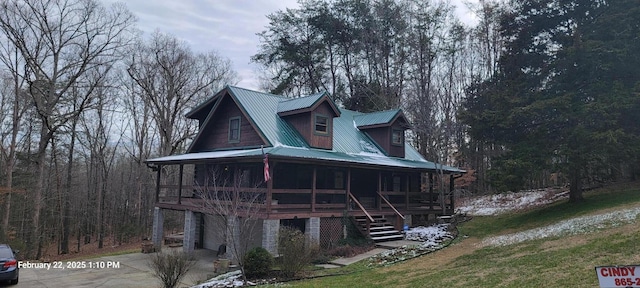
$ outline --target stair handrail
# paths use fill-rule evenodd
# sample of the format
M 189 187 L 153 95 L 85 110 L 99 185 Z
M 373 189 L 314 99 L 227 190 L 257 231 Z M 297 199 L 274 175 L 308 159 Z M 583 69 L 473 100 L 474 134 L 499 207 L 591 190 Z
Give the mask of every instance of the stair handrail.
M 355 197 L 354 195 L 353 195 L 349 192 L 348 194 L 351 200 L 353 200 L 359 208 L 359 209 L 363 211 L 364 213 L 368 218 L 371 222 L 375 222 L 375 221 L 372 217 L 367 211 L 360 203 Z
M 395 213 L 402 219 L 404 220 L 406 218 L 388 201 L 378 190 L 377 194 L 382 198 L 380 199 L 384 200 L 386 204 L 390 206 Z

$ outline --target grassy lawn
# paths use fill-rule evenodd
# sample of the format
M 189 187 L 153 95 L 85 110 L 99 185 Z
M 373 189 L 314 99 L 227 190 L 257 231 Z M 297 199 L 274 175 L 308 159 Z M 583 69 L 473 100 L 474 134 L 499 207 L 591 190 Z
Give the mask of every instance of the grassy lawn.
M 604 189 L 600 189 L 584 193 L 585 201 L 577 204 L 569 203 L 565 200 L 543 208 L 521 213 L 511 213 L 498 216 L 484 217 L 475 217 L 472 222 L 460 227 L 462 233 L 468 235 L 475 237 L 482 238 L 495 235 L 520 231 L 548 225 L 563 220 L 578 217 L 613 208 L 620 209 L 624 207 L 640 203 L 640 190 L 637 185 L 626 184 Z
M 621 209 L 640 206 L 640 190 L 636 184 L 597 190 L 585 194 L 586 201 L 578 204 L 559 203 L 543 208 L 525 212 L 508 214 L 494 217 L 479 217 L 460 226 L 460 235 L 468 235 L 468 238 L 461 239 L 446 249 L 385 268 L 368 268 L 364 262 L 331 271 L 346 275 L 323 277 L 309 280 L 287 283 L 294 287 L 598 287 L 598 282 L 594 266 L 640 264 L 640 224 L 637 222 L 588 234 L 542 239 L 500 247 L 480 247 L 480 240 L 486 237 L 515 232 L 548 225 L 562 220 Z

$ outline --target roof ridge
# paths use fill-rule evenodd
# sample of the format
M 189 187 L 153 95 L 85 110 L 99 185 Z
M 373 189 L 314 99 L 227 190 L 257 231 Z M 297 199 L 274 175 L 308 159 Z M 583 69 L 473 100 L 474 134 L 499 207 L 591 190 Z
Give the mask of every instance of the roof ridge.
M 225 85 L 229 88 L 233 90 L 233 89 L 242 90 L 254 93 L 258 93 L 266 96 L 270 96 L 283 99 L 289 99 L 288 97 L 267 92 L 258 91 L 241 87 L 230 85 Z
M 283 96 L 284 100 L 280 102 L 287 102 L 292 101 L 299 100 L 311 97 L 320 97 L 327 93 L 326 91 L 322 91 L 324 92 L 320 92 L 302 96 L 296 97 L 295 98 L 285 97 Z
M 358 115 L 356 116 L 359 116 L 370 115 L 382 113 L 388 113 L 392 111 L 398 112 L 403 110 L 400 108 L 396 108 L 394 109 L 390 109 L 378 111 L 372 112 L 358 112 L 362 114 Z

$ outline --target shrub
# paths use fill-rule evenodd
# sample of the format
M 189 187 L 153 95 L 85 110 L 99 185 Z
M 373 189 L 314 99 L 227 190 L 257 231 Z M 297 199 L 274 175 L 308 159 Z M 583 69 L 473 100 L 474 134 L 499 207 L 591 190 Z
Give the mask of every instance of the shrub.
M 347 244 L 348 245 L 339 246 L 334 248 L 329 251 L 330 255 L 336 256 L 339 257 L 351 257 L 356 253 L 353 251 L 353 247 Z
M 345 245 L 336 247 L 328 251 L 327 253 L 332 256 L 343 257 L 352 257 L 362 253 L 364 253 L 373 249 L 374 245 L 352 246 L 348 244 Z
M 346 245 L 353 246 L 369 246 L 373 244 L 373 241 L 369 238 L 363 235 L 363 234 L 355 224 L 351 220 L 349 214 L 344 214 L 342 220 L 343 225 L 345 225 L 346 229 L 346 233 L 345 238 L 341 239 L 337 242 L 338 246 L 342 246 Z
M 304 270 L 309 265 L 319 252 L 319 245 L 307 240 L 304 234 L 300 230 L 289 227 L 281 227 L 279 234 L 278 248 L 280 256 L 278 260 L 283 276 L 288 277 L 293 277 Z
M 168 288 L 176 287 L 181 279 L 185 276 L 187 272 L 195 263 L 193 255 L 174 250 L 170 252 L 159 252 L 154 254 L 151 259 L 150 264 L 155 276 L 162 282 L 163 287 Z
M 261 277 L 267 275 L 271 271 L 273 264 L 274 260 L 272 255 L 265 249 L 261 247 L 255 247 L 248 252 L 245 256 L 244 261 L 244 268 L 245 276 L 251 278 L 257 277 Z
M 320 251 L 312 261 L 311 263 L 314 264 L 325 264 L 330 263 L 330 261 L 335 257 L 331 257 L 331 255 L 327 254 L 326 251 Z

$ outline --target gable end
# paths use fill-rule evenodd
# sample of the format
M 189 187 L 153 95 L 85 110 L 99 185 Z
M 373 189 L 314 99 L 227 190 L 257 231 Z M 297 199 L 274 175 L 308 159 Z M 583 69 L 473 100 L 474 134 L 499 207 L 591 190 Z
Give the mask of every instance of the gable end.
M 187 153 L 219 150 L 222 149 L 238 149 L 252 147 L 259 147 L 268 144 L 254 127 L 250 119 L 229 93 L 225 93 L 215 104 L 206 120 L 202 126 Z

